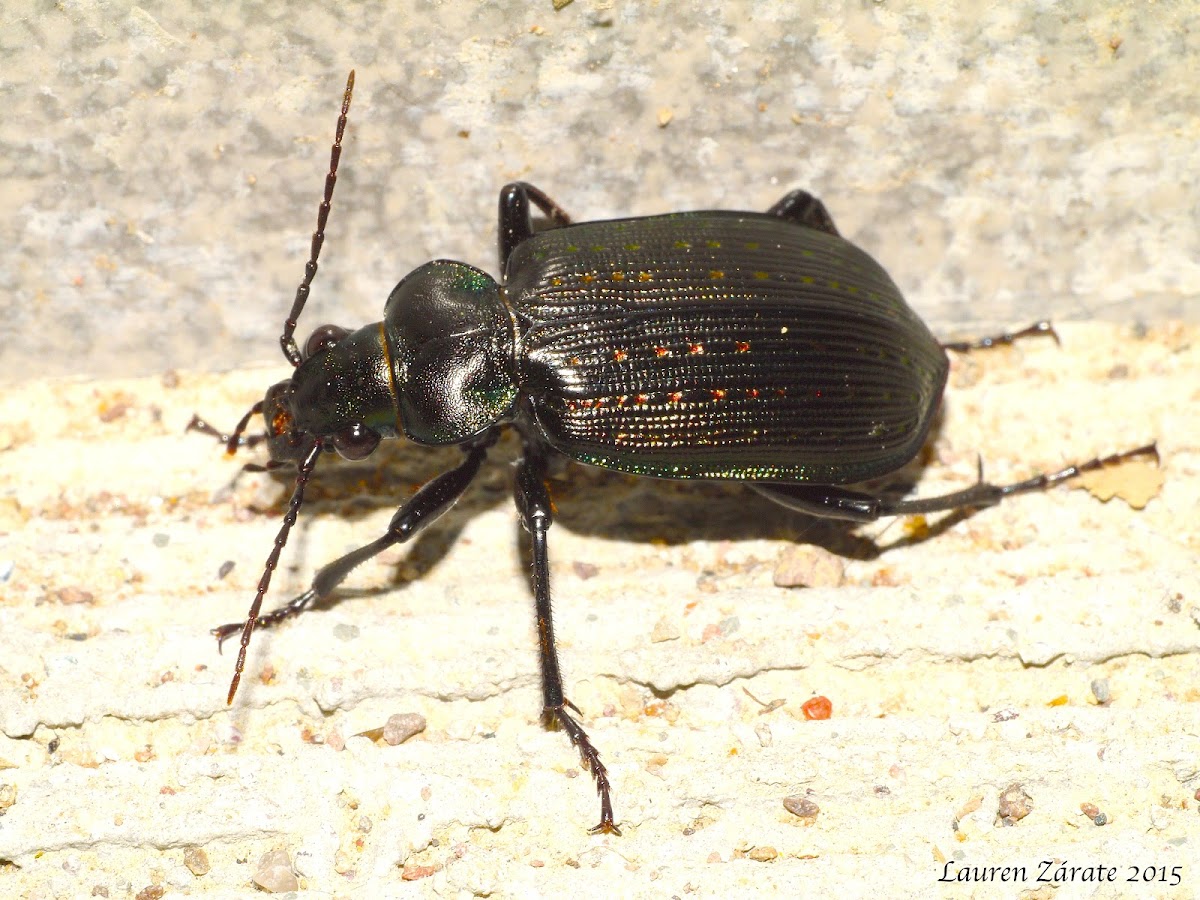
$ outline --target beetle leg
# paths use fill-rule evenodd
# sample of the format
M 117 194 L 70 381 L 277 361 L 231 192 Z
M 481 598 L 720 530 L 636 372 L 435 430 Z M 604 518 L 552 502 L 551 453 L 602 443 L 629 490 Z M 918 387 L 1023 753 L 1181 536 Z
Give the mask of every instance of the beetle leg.
M 571 224 L 571 217 L 544 192 L 532 185 L 524 182 L 511 182 L 501 189 L 499 201 L 499 258 L 501 274 L 505 271 L 510 254 L 516 246 L 534 234 L 530 204 L 535 205 L 556 228 Z
M 515 499 L 524 527 L 532 538 L 533 576 L 543 697 L 543 720 L 560 725 L 581 755 L 582 761 L 592 774 L 601 802 L 601 821 L 590 832 L 621 834 L 614 822 L 607 771 L 586 733 L 568 710 L 579 711 L 564 695 L 553 631 L 549 586 L 549 569 L 547 535 L 552 519 L 552 507 L 545 483 L 545 457 L 533 444 L 526 443 L 523 459 L 518 463 L 515 481 Z
M 1049 335 L 1057 344 L 1061 345 L 1061 341 L 1051 322 L 1043 320 L 1016 331 L 969 340 L 945 342 L 940 345 L 945 349 L 960 352 L 966 352 L 979 349 L 986 349 L 1001 345 L 1009 345 L 1021 338 L 1040 335 Z
M 302 612 L 314 603 L 326 598 L 357 566 L 396 544 L 404 543 L 443 514 L 460 498 L 477 474 L 489 448 L 498 437 L 498 429 L 493 429 L 465 448 L 467 456 L 457 467 L 436 477 L 424 485 L 395 513 L 385 534 L 368 544 L 350 552 L 326 565 L 317 572 L 309 589 L 285 605 L 257 618 L 256 627 L 271 627 Z M 243 630 L 244 622 L 227 624 L 211 629 L 220 642 Z
M 215 438 L 222 444 L 227 446 L 232 443 L 234 447 L 254 447 L 268 439 L 266 434 L 251 434 L 247 435 L 239 433 L 226 434 L 194 413 L 184 431 L 196 431 Z M 257 411 L 261 413 L 261 404 L 255 404 L 259 407 Z
M 797 189 L 784 196 L 769 209 L 767 214 L 794 221 L 807 227 L 826 232 L 834 236 L 840 236 L 838 231 L 830 215 L 822 202 L 806 191 Z
M 789 509 L 816 517 L 861 522 L 872 522 L 881 515 L 879 508 L 881 501 L 871 495 L 831 486 L 803 484 L 763 483 L 750 482 L 749 486 L 762 495 Z
M 993 485 L 982 480 L 982 465 L 976 484 L 963 490 L 939 496 L 894 501 L 832 486 L 770 483 L 750 483 L 756 491 L 787 508 L 818 517 L 870 522 L 884 516 L 923 514 L 972 508 L 981 508 L 997 504 L 1007 496 L 1043 490 L 1065 480 L 1140 456 L 1152 456 L 1157 462 L 1158 456 L 1155 443 L 1103 457 L 1005 485 Z

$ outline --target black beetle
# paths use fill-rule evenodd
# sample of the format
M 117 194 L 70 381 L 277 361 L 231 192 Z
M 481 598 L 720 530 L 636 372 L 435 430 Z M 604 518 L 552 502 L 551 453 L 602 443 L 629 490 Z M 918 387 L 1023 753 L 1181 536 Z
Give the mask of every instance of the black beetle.
M 1048 323 L 974 342 L 938 343 L 876 260 L 840 236 L 822 202 L 803 191 L 792 191 L 765 213 L 705 211 L 575 224 L 545 193 L 523 182 L 506 185 L 499 198 L 500 282 L 464 263 L 441 260 L 421 266 L 402 280 L 388 297 L 383 320 L 354 331 L 323 325 L 299 349 L 293 335 L 316 273 L 355 76 L 349 73 L 309 260 L 281 337 L 282 351 L 296 369 L 291 378 L 272 386 L 225 440 L 231 453 L 240 444 L 267 441 L 273 467 L 296 464 L 296 486 L 245 622 L 213 629 L 221 640 L 241 631 L 241 645 L 228 699 L 235 697 L 253 628 L 277 624 L 330 594 L 357 565 L 416 534 L 452 506 L 469 486 L 503 426 L 515 427 L 524 446 L 515 474 L 515 504 L 531 539 L 544 719 L 563 728 L 593 775 L 601 801 L 600 831 L 617 833 L 606 770 L 564 694 L 552 628 L 547 543 L 553 512 L 544 479 L 549 458 L 556 453 L 592 465 L 663 479 L 738 479 L 779 504 L 811 515 L 865 522 L 888 516 L 982 507 L 1154 449 L 1153 444 L 1005 486 L 983 483 L 940 497 L 891 501 L 843 486 L 894 473 L 918 454 L 939 404 L 948 371 L 947 351 L 983 347 L 1053 330 Z M 421 487 L 395 514 L 385 535 L 321 568 L 306 593 L 260 617 L 261 605 L 317 461 L 326 450 L 362 460 L 384 439 L 403 436 L 423 445 L 457 444 L 465 451 L 462 463 Z M 263 413 L 266 434 L 242 439 L 252 415 Z M 531 203 L 554 227 L 534 232 Z M 217 433 L 196 418 L 192 427 Z

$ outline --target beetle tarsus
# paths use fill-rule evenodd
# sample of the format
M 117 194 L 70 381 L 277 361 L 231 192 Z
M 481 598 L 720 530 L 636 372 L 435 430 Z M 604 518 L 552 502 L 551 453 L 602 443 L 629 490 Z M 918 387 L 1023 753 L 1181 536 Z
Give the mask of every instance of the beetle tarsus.
M 256 629 L 275 627 L 287 619 L 298 615 L 311 605 L 318 595 L 315 590 L 310 589 L 292 600 L 285 605 L 259 616 L 255 624 Z M 210 629 L 210 633 L 218 639 L 218 648 L 220 652 L 226 639 L 241 632 L 247 623 L 243 621 L 234 623 L 229 623 Z
M 1096 458 L 1006 485 L 995 485 L 982 481 L 982 462 L 977 460 L 977 481 L 972 486 L 959 491 L 932 497 L 895 500 L 883 499 L 861 492 L 834 486 L 770 483 L 750 483 L 753 489 L 777 503 L 792 510 L 817 517 L 865 523 L 887 516 L 912 515 L 982 508 L 995 505 L 1008 496 L 1042 490 L 1087 472 L 1118 464 L 1139 456 L 1151 456 L 1158 461 L 1156 444 L 1152 443 L 1134 449 Z
M 942 343 L 943 349 L 958 352 L 968 352 L 973 350 L 988 349 L 999 346 L 1010 345 L 1016 341 L 1024 338 L 1043 335 L 1051 337 L 1057 345 L 1061 346 L 1061 339 L 1050 321 L 1042 320 L 1015 331 L 980 338 Z
M 258 434 L 244 435 L 245 430 L 251 417 L 263 409 L 260 401 L 244 416 L 232 433 L 224 433 L 195 413 L 184 431 L 196 431 L 217 439 L 221 444 L 225 445 L 227 454 L 233 455 L 239 447 L 253 448 L 268 439 L 266 434 Z M 263 471 L 273 466 L 263 466 L 255 464 L 247 464 L 243 468 L 248 471 Z
M 615 824 L 611 800 L 611 788 L 606 769 L 600 759 L 599 753 L 591 742 L 583 728 L 565 709 L 568 707 L 578 713 L 578 708 L 568 700 L 564 700 L 561 706 L 546 708 L 543 713 L 547 722 L 556 723 L 566 732 L 572 744 L 580 753 L 582 762 L 592 775 L 601 801 L 601 822 L 588 831 L 593 834 L 602 833 L 621 835 L 620 829 Z
M 1040 474 L 1025 480 L 998 488 L 1003 496 L 1009 496 L 1021 493 L 1043 490 L 1061 481 L 1067 480 L 1092 471 L 1119 464 L 1137 457 L 1152 457 L 1156 466 L 1160 460 L 1155 441 L 1146 445 L 1130 450 L 1094 458 L 1086 462 L 1068 466 L 1053 472 Z

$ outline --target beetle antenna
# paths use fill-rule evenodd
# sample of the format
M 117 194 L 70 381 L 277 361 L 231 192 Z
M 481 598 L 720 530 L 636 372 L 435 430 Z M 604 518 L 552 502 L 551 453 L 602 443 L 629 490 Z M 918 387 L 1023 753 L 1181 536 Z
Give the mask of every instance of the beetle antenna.
M 331 149 L 330 168 L 326 176 L 323 199 L 319 207 L 316 229 L 312 236 L 310 257 L 305 266 L 305 274 L 297 289 L 291 310 L 285 321 L 280 341 L 284 356 L 297 368 L 303 359 L 294 337 L 298 319 L 308 298 L 312 281 L 318 269 L 317 261 L 323 244 L 325 227 L 330 210 L 332 197 L 337 178 L 336 174 L 341 153 L 341 144 L 346 126 L 356 73 L 351 69 L 347 80 L 340 114 L 337 120 L 335 139 Z
M 280 556 L 303 503 L 305 488 L 315 467 L 316 462 L 324 448 L 319 438 L 299 465 L 295 487 L 280 529 L 275 539 L 273 548 L 267 559 L 256 593 L 243 628 L 235 670 L 227 697 L 227 705 L 231 705 L 238 688 L 244 668 L 250 638 L 258 619 L 262 604 L 270 584 L 272 574 L 277 566 Z

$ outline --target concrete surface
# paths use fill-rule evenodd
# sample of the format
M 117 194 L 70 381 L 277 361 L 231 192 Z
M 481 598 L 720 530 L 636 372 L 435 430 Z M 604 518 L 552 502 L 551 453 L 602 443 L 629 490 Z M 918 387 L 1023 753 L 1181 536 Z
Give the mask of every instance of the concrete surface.
M 1041 316 L 1126 322 L 1200 317 L 1200 191 L 1195 73 L 1200 69 L 1200 10 L 1193 2 L 835 2 L 573 3 L 556 13 L 550 2 L 338 3 L 133 4 L 76 0 L 52 5 L 16 0 L 0 11 L 0 197 L 0 328 L 22 339 L 0 341 L 0 382 L 41 374 L 150 375 L 169 367 L 220 370 L 277 357 L 275 339 L 303 267 L 342 86 L 354 66 L 359 85 L 322 269 L 302 331 L 330 320 L 351 325 L 376 319 L 395 281 L 431 257 L 457 258 L 495 271 L 496 193 L 510 179 L 532 180 L 581 219 L 712 207 L 764 209 L 792 187 L 806 187 L 826 200 L 840 228 L 880 259 L 941 334 L 963 326 L 1010 326 Z
M 1193 897 L 1199 892 L 1200 392 L 1200 113 L 1195 98 L 1200 16 L 1194 3 L 574 3 L 556 13 L 550 3 L 155 4 L 7 2 L 0 14 L 0 333 L 0 895 L 38 897 L 254 896 L 255 882 L 312 897 L 674 895 Z M 514 177 L 534 181 L 582 219 L 700 207 L 764 208 L 793 186 L 822 195 L 842 230 L 881 260 L 921 313 L 947 338 L 1053 316 L 1065 338 L 956 360 L 944 422 L 918 480 L 921 495 L 968 484 L 979 452 L 996 480 L 1159 439 L 1163 482 L 1143 509 L 1066 487 L 977 514 L 922 543 L 919 520 L 862 529 L 887 552 L 731 488 L 643 482 L 574 467 L 556 484 L 552 563 L 565 682 L 610 770 L 623 838 L 587 836 L 599 813 L 590 781 L 562 735 L 541 729 L 531 602 L 508 483 L 513 444 L 499 446 L 472 493 L 430 535 L 363 568 L 328 607 L 254 640 L 246 682 L 232 711 L 223 704 L 233 659 L 217 655 L 207 628 L 244 615 L 289 491 L 286 478 L 242 474 L 203 436 L 180 434 L 193 410 L 227 426 L 284 373 L 276 338 L 304 262 L 342 83 L 356 66 L 358 87 L 321 271 L 301 327 L 374 320 L 395 280 L 430 257 L 457 257 L 494 271 L 496 190 Z M 379 534 L 398 502 L 457 455 L 396 446 L 358 467 L 323 464 L 267 603 L 285 601 L 328 559 Z M 1040 860 L 1115 867 L 1113 883 L 1037 884 Z M 996 886 L 938 882 L 949 867 L 1026 865 L 1028 878 Z M 395 713 L 424 715 L 427 729 L 397 747 L 369 738 Z M 818 573 L 821 587 L 777 589 L 773 573 L 782 566 Z M 806 721 L 801 705 L 816 695 L 832 701 L 831 721 Z M 1125 466 L 1116 487 L 1135 494 L 1147 472 Z
M 1115 885 L 1065 884 L 1054 897 L 1194 896 L 1200 881 L 1200 571 L 1200 330 L 1173 325 L 1138 330 L 1099 324 L 1065 326 L 1061 350 L 1045 339 L 955 360 L 944 418 L 917 490 L 926 495 L 970 483 L 978 452 L 996 481 L 1158 438 L 1163 460 L 1143 509 L 1065 486 L 981 512 L 920 543 L 922 523 L 910 520 L 859 529 L 886 551 L 875 558 L 845 532 L 797 518 L 734 487 L 652 482 L 572 466 L 554 486 L 559 515 L 550 542 L 565 683 L 611 772 L 622 837 L 588 836 L 599 814 L 591 783 L 562 734 L 542 730 L 530 596 L 509 489 L 511 442 L 503 442 L 464 501 L 422 539 L 363 567 L 329 606 L 254 638 L 246 681 L 232 710 L 223 704 L 234 657 L 218 655 L 208 627 L 244 616 L 290 488 L 287 478 L 243 473 L 205 436 L 180 434 L 193 409 L 228 423 L 278 375 L 275 370 L 87 382 L 27 381 L 0 396 L 0 661 L 0 877 L 7 897 L 130 896 L 159 885 L 171 896 L 248 896 L 262 855 L 283 850 L 304 897 L 633 895 L 638 896 L 1035 896 L 1040 859 L 1117 868 Z M 322 464 L 267 604 L 278 604 L 304 587 L 316 566 L 382 532 L 396 503 L 457 455 L 397 446 L 369 465 Z M 837 550 L 845 576 L 808 589 L 772 586 L 777 559 L 803 541 Z M 1030 880 L 1009 889 L 938 882 L 949 860 L 961 865 L 1027 865 Z M 424 715 L 427 729 L 397 747 L 363 736 L 399 712 Z M 1010 827 L 997 821 L 1001 793 L 1015 783 L 1032 801 L 1028 814 Z M 1181 885 L 1125 883 L 1132 867 L 1181 867 Z M 815 695 L 832 701 L 832 719 L 807 722 L 801 706 Z M 1113 473 L 1126 492 L 1157 471 L 1129 465 Z M 790 814 L 786 797 L 817 804 L 816 818 Z M 200 850 L 210 871 L 192 874 Z

